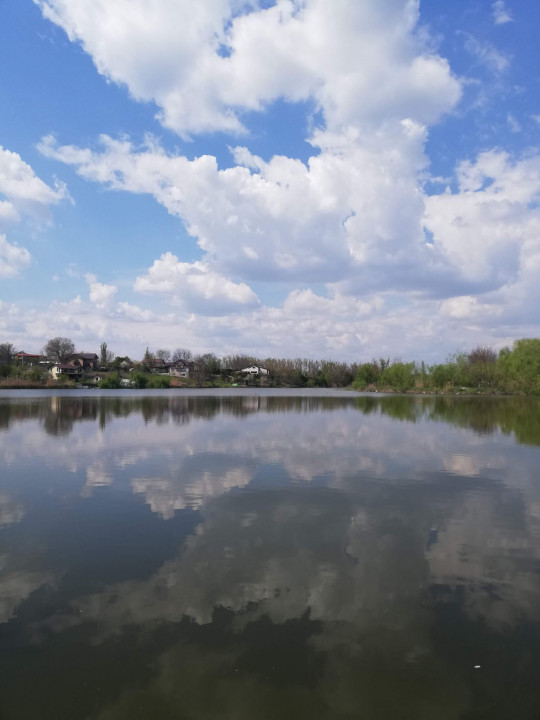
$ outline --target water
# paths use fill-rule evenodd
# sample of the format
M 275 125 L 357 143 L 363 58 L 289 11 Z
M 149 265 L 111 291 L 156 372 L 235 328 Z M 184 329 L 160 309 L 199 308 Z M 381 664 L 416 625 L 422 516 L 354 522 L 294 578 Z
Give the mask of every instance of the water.
M 234 719 L 425 719 L 540 718 L 540 403 L 532 398 L 372 397 L 343 392 L 263 392 L 244 395 L 239 391 L 208 393 L 143 392 L 38 394 L 3 393 L 0 399 L 0 712 L 1 720 Z

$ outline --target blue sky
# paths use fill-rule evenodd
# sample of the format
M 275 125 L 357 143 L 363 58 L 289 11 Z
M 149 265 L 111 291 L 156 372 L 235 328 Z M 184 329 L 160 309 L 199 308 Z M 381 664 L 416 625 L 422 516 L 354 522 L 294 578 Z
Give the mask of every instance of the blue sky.
M 540 5 L 529 0 L 457 0 L 452 3 L 405 0 L 281 0 L 274 2 L 155 0 L 1 0 L 0 7 L 0 339 L 34 352 L 55 334 L 71 337 L 79 349 L 95 350 L 104 339 L 116 353 L 139 357 L 146 348 L 189 346 L 194 352 L 248 352 L 260 356 L 305 356 L 363 360 L 382 355 L 431 361 L 481 343 L 501 347 L 522 336 L 539 336 L 540 210 L 540 104 L 537 39 Z

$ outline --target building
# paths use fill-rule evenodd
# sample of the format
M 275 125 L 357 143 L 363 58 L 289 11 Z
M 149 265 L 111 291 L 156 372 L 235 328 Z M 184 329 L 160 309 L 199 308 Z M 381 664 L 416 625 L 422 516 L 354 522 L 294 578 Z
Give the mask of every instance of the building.
M 170 376 L 181 378 L 188 378 L 190 373 L 190 367 L 194 364 L 190 363 L 179 362 L 170 364 L 169 371 Z
M 70 379 L 75 380 L 80 379 L 83 373 L 83 369 L 82 365 L 78 364 L 64 364 L 56 363 L 49 371 L 51 376 L 54 380 L 58 380 L 60 375 L 65 375 Z
M 68 360 L 71 365 L 76 363 L 80 365 L 84 371 L 93 371 L 97 369 L 98 363 L 98 358 L 97 354 L 93 353 L 75 353 L 70 356 Z
M 33 354 L 20 351 L 15 354 L 16 361 L 22 365 L 33 366 L 39 364 L 41 358 L 41 354 Z
M 264 376 L 269 376 L 269 370 L 259 366 L 255 365 L 247 368 L 241 369 L 240 372 L 247 375 Z

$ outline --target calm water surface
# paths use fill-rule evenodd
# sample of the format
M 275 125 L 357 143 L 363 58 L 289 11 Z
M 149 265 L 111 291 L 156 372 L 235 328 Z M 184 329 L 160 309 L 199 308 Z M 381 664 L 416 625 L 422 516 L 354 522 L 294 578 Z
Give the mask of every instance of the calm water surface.
M 540 403 L 528 398 L 367 397 L 348 393 L 238 392 L 215 393 L 87 393 L 47 394 L 3 393 L 0 397 L 0 719 L 5 720 L 319 719 L 406 720 L 540 719 Z

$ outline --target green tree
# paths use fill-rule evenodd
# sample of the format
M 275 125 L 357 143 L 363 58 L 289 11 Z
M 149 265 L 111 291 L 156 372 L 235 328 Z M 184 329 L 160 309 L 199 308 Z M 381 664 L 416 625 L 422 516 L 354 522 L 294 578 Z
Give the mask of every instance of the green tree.
M 402 392 L 413 388 L 415 383 L 415 378 L 416 370 L 415 363 L 405 363 L 398 361 L 385 368 L 380 374 L 379 383 L 380 387 L 388 386 L 395 390 Z
M 376 383 L 380 373 L 378 365 L 374 361 L 370 363 L 364 363 L 359 366 L 356 375 L 354 382 L 354 387 L 357 389 L 363 389 L 368 386 Z
M 506 350 L 501 351 L 498 361 L 505 382 L 516 389 L 535 391 L 540 391 L 540 339 L 520 339 L 515 342 L 511 351 Z
M 107 350 L 107 343 L 103 342 L 100 346 L 100 367 L 106 368 L 110 367 L 114 360 L 114 352 Z

